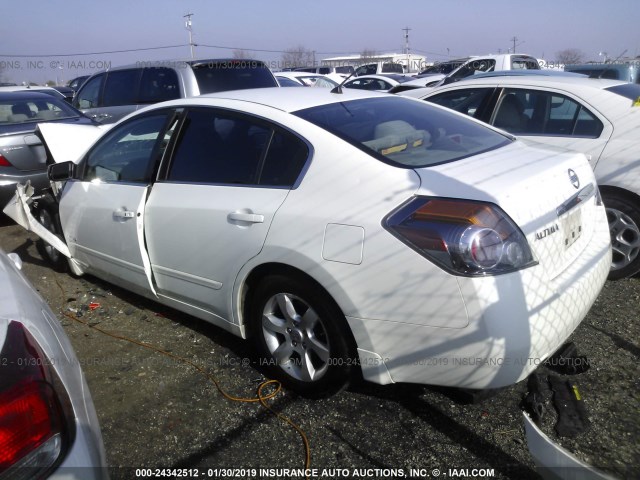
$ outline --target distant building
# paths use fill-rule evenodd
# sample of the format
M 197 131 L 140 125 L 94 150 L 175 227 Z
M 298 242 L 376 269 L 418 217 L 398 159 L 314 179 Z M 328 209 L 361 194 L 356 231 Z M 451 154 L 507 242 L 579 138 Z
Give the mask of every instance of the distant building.
M 390 63 L 402 65 L 403 69 L 405 73 L 415 73 L 420 71 L 427 66 L 426 57 L 420 55 L 408 54 L 389 53 L 387 54 L 374 55 L 363 57 L 360 55 L 345 56 L 328 58 L 321 60 L 321 65 L 330 67 L 345 66 L 352 66 L 355 68 L 366 64 L 381 63 Z

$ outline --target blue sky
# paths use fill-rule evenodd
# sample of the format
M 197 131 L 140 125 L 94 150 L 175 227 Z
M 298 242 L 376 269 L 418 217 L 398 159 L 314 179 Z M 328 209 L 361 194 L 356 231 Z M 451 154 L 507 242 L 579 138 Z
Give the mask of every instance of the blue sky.
M 518 37 L 517 51 L 554 61 L 557 51 L 576 47 L 584 52 L 587 59 L 598 59 L 598 53 L 603 51 L 615 58 L 625 50 L 628 56 L 640 56 L 640 37 L 637 24 L 638 0 L 528 0 L 405 0 L 397 2 L 373 0 L 314 1 L 296 0 L 246 0 L 237 2 L 202 0 L 112 0 L 108 2 L 93 0 L 32 0 L 28 2 L 0 0 L 0 16 L 3 26 L 3 40 L 0 46 L 0 63 L 3 81 L 27 81 L 66 80 L 108 65 L 114 66 L 148 60 L 189 58 L 188 35 L 182 15 L 192 12 L 194 39 L 197 58 L 231 57 L 235 48 L 246 49 L 255 58 L 271 61 L 280 60 L 282 51 L 299 45 L 317 52 L 316 58 L 361 52 L 366 49 L 381 52 L 401 52 L 404 44 L 404 27 L 410 27 L 410 51 L 426 55 L 431 62 L 457 56 L 503 52 L 512 46 L 511 37 Z M 179 45 L 179 47 L 123 53 L 99 53 L 121 50 L 152 48 Z

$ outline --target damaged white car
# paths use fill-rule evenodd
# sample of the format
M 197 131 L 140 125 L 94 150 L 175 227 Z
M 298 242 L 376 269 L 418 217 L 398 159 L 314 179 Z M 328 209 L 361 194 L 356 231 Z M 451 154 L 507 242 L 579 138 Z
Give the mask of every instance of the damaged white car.
M 41 131 L 55 162 L 48 171 L 52 182 L 66 181 L 56 194 L 39 197 L 37 210 L 23 188 L 4 211 L 46 240 L 51 261 L 78 274 L 89 273 L 212 323 L 243 337 L 252 337 L 271 374 L 302 393 L 329 392 L 344 385 L 357 368 L 367 380 L 379 383 L 408 382 L 475 388 L 501 387 L 522 380 L 561 345 L 587 314 L 606 280 L 611 260 L 608 224 L 593 174 L 583 154 L 559 153 L 528 147 L 507 134 L 446 109 L 415 100 L 360 91 L 305 89 L 293 95 L 286 89 L 257 89 L 183 99 L 148 107 L 122 120 L 76 156 L 82 136 L 72 128 Z

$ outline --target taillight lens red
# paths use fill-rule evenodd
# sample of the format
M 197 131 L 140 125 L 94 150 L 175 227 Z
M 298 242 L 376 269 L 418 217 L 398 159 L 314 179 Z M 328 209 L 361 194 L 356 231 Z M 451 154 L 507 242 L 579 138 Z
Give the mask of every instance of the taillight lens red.
M 38 477 L 58 463 L 61 459 L 72 432 L 65 409 L 68 404 L 68 398 L 49 362 L 29 332 L 19 322 L 11 322 L 8 327 L 3 349 L 0 355 L 0 363 L 2 370 L 0 381 L 0 478 L 6 473 L 12 478 L 20 476 L 22 471 Z
M 414 197 L 389 215 L 383 222 L 384 227 L 413 249 L 451 273 L 470 276 L 483 275 L 493 275 L 510 272 L 535 264 L 533 256 L 525 237 L 515 223 L 497 206 L 491 203 L 467 200 L 424 197 Z
M 0 154 L 0 166 L 11 167 L 13 166 L 4 156 Z

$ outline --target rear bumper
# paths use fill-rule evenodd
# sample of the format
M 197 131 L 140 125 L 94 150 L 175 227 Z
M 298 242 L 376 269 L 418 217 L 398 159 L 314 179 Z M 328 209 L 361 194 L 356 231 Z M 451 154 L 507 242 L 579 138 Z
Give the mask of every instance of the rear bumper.
M 497 388 L 513 384 L 525 378 L 560 347 L 585 317 L 603 287 L 610 269 L 611 255 L 608 226 L 603 214 L 595 227 L 591 241 L 573 264 L 550 282 L 539 265 L 506 275 L 482 278 L 457 278 L 464 304 L 459 308 L 464 308 L 469 321 L 465 328 L 442 328 L 395 322 L 347 317 L 357 343 L 363 375 L 366 379 L 378 383 L 406 382 L 479 389 Z

